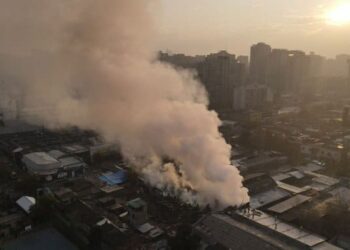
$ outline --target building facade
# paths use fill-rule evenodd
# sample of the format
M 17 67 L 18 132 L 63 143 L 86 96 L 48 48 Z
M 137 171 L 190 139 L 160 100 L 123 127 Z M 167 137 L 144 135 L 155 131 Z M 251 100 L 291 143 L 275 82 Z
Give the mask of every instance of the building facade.
M 264 43 L 260 43 L 256 44 L 251 47 L 250 56 L 250 76 L 251 80 L 260 84 L 264 84 L 266 83 L 267 71 L 268 68 L 267 63 L 269 59 L 271 52 L 271 46 Z
M 246 69 L 244 64 L 239 63 L 236 59 L 235 55 L 230 54 L 225 51 L 221 51 L 221 52 L 207 56 L 204 62 L 200 64 L 199 71 L 199 75 L 200 79 L 205 86 L 208 92 L 210 103 L 210 108 L 214 109 L 218 111 L 226 111 L 233 110 L 233 105 L 234 91 L 235 87 L 243 84 L 245 77 Z

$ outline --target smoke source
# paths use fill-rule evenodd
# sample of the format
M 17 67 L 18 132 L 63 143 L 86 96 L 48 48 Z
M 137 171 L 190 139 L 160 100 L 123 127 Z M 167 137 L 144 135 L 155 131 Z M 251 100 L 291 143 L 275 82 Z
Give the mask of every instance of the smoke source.
M 151 17 L 159 7 L 157 1 L 138 0 L 0 0 L 0 31 L 1 35 L 0 52 L 13 55 L 9 57 L 3 55 L 0 63 L 2 77 L 13 80 L 17 85 L 21 93 L 22 107 L 39 110 L 37 119 L 49 127 L 61 127 L 73 125 L 85 129 L 93 129 L 102 135 L 107 141 L 116 142 L 121 146 L 124 155 L 149 184 L 161 188 L 165 193 L 176 195 L 186 202 L 203 206 L 207 204 L 216 207 L 241 204 L 248 201 L 247 190 L 242 187 L 242 178 L 236 168 L 230 164 L 230 146 L 226 144 L 218 130 L 220 122 L 216 113 L 208 110 L 206 92 L 190 72 L 178 72 L 170 67 L 156 61 L 152 40 L 156 35 Z M 173 159 L 175 163 L 162 164 L 162 157 Z M 4 59 L 16 57 L 15 63 Z

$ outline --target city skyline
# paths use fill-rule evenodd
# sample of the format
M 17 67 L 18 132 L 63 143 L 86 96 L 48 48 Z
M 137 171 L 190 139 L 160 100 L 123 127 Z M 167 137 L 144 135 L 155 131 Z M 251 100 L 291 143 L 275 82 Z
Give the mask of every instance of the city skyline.
M 350 249 L 350 35 L 350 0 L 218 0 L 65 0 L 55 1 L 33 0 L 0 0 L 0 249 L 101 250 L 213 250 L 327 249 L 331 250 Z
M 252 0 L 248 1 L 233 1 L 223 0 L 215 3 L 209 0 L 199 1 L 178 1 L 162 0 L 163 12 L 157 18 L 159 32 L 158 47 L 162 50 L 168 50 L 175 53 L 196 54 L 206 54 L 224 50 L 237 54 L 249 55 L 250 45 L 260 42 L 266 42 L 276 48 L 294 49 L 317 53 L 333 59 L 337 54 L 350 54 L 350 49 L 348 45 L 350 41 L 350 28 L 348 10 L 350 5 L 350 1 L 338 0 L 324 0 L 320 1 L 312 0 L 307 2 L 298 0 L 291 2 L 271 0 L 265 1 Z

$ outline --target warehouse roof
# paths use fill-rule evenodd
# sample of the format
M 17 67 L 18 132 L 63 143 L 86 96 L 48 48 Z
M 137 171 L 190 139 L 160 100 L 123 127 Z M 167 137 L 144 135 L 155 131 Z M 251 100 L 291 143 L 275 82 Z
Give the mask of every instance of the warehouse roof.
M 254 216 L 248 213 L 239 213 L 243 216 L 248 219 L 268 228 L 291 239 L 293 239 L 305 245 L 306 245 L 312 249 L 339 249 L 331 244 L 327 243 L 325 238 L 321 236 L 305 230 L 286 223 L 276 218 L 261 211 L 256 211 Z M 328 247 L 330 248 L 323 248 Z
M 283 213 L 311 199 L 311 197 L 306 196 L 298 194 L 288 199 L 273 206 L 268 209 L 270 211 L 277 213 Z
M 44 152 L 33 152 L 35 153 L 30 153 L 25 155 L 25 157 L 33 162 L 38 165 L 45 165 L 58 163 L 58 161 L 54 158 L 48 154 Z

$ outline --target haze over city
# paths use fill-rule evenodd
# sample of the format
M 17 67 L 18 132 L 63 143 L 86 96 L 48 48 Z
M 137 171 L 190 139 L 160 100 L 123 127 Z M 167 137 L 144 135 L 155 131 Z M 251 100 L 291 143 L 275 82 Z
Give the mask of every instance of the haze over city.
M 252 0 L 51 0 L 0 0 L 0 250 L 233 250 L 329 250 L 350 249 L 350 1 Z
M 350 11 L 350 0 L 296 0 L 290 1 L 282 0 L 222 0 L 218 1 L 204 0 L 162 0 L 163 10 L 159 15 L 160 30 L 159 47 L 163 50 L 169 49 L 175 53 L 200 54 L 205 54 L 224 49 L 236 54 L 249 54 L 249 45 L 261 41 L 267 42 L 277 48 L 297 49 L 309 52 L 312 51 L 331 58 L 340 53 L 349 53 L 350 33 L 349 15 Z

